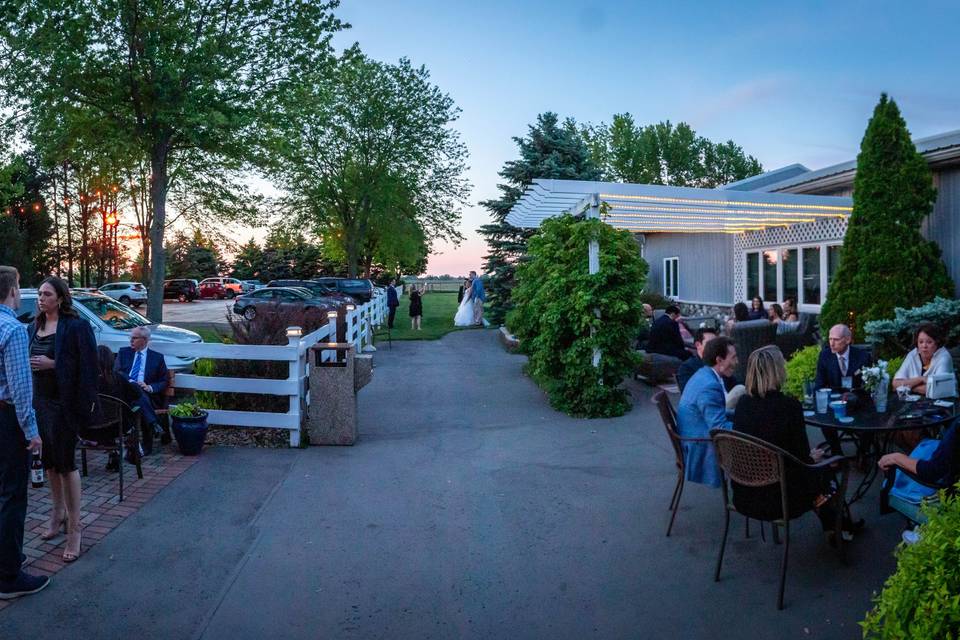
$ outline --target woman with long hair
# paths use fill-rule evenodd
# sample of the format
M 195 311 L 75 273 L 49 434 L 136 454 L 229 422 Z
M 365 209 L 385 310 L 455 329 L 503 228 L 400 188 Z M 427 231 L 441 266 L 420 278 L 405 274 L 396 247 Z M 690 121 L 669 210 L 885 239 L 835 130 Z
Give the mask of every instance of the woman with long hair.
M 751 301 L 751 306 L 748 314 L 749 320 L 768 319 L 768 314 L 764 306 L 763 299 L 759 296 L 754 296 Z
M 67 284 L 61 279 L 52 276 L 45 279 L 38 289 L 38 315 L 29 330 L 30 362 L 34 377 L 34 405 L 43 445 L 42 462 L 48 478 L 53 505 L 46 530 L 40 535 L 43 540 L 51 540 L 57 536 L 62 525 L 67 534 L 63 556 L 64 562 L 71 562 L 79 558 L 81 546 L 80 506 L 81 502 L 81 479 L 75 463 L 75 451 L 80 429 L 94 423 L 99 416 L 95 371 L 97 366 L 96 343 L 91 326 L 76 313 Z

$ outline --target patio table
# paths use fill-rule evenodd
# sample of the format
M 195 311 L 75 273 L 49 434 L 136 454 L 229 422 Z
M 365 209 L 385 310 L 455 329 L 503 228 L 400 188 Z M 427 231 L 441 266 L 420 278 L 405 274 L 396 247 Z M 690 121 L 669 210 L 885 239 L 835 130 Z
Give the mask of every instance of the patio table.
M 923 399 L 912 402 L 899 400 L 895 393 L 890 393 L 886 412 L 877 412 L 871 398 L 857 395 L 858 406 L 848 414 L 852 421 L 842 422 L 836 419 L 832 410 L 822 414 L 805 415 L 806 425 L 822 428 L 826 427 L 856 434 L 861 447 L 857 452 L 870 466 L 847 504 L 853 504 L 866 494 L 878 474 L 877 461 L 889 450 L 891 441 L 896 433 L 921 429 L 939 429 L 949 425 L 958 415 L 956 399 L 946 399 L 954 403 L 949 407 L 936 406 L 933 400 Z

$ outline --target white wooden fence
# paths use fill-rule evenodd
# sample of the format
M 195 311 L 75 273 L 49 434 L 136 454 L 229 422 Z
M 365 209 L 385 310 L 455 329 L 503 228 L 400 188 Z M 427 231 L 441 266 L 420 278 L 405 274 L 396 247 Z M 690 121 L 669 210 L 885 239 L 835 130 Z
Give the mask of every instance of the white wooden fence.
M 280 428 L 290 430 L 290 446 L 299 446 L 301 429 L 310 400 L 307 383 L 309 376 L 309 349 L 320 342 L 335 343 L 337 338 L 337 315 L 331 311 L 326 325 L 305 336 L 301 335 L 299 326 L 287 329 L 288 345 L 236 345 L 209 343 L 151 343 L 150 348 L 165 355 L 230 360 L 279 361 L 288 363 L 288 376 L 284 379 L 238 378 L 177 374 L 175 382 L 176 389 L 233 393 L 249 393 L 288 397 L 289 405 L 286 413 L 209 409 L 208 423 L 214 425 L 266 428 Z M 386 318 L 386 294 L 381 290 L 375 290 L 376 294 L 371 301 L 348 311 L 346 315 L 346 341 L 354 345 L 356 352 L 375 350 L 373 343 L 373 332 Z M 323 353 L 325 360 L 334 357 L 334 351 Z

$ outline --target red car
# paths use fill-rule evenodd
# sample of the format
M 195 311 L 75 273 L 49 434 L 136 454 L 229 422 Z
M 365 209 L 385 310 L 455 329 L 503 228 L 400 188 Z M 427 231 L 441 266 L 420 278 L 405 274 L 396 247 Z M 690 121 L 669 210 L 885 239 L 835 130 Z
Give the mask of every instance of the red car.
M 205 279 L 199 283 L 199 297 L 202 299 L 231 299 L 243 293 L 242 285 L 239 280 L 233 278 L 215 277 Z

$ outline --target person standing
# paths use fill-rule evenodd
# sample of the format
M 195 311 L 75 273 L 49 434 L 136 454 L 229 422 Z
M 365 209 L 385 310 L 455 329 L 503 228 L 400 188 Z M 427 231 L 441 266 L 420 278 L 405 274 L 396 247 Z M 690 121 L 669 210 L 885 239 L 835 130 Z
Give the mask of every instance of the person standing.
M 397 307 L 399 306 L 399 299 L 396 287 L 398 281 L 394 280 L 388 285 L 386 293 L 387 295 L 388 317 L 388 328 L 393 329 Z
M 162 354 L 148 348 L 151 333 L 149 327 L 141 326 L 131 330 L 129 347 L 120 347 L 114 365 L 114 370 L 121 378 L 129 381 L 134 400 L 131 404 L 139 406 L 144 423 L 142 433 L 144 455 L 152 455 L 154 435 L 161 435 L 163 444 L 170 442 L 170 436 L 162 430 L 154 409 L 161 404 L 169 382 L 168 369 Z
M 471 289 L 471 298 L 473 302 L 473 325 L 483 325 L 483 308 L 485 300 L 485 294 L 482 281 L 475 271 L 471 271 L 470 276 L 472 280 Z
M 59 277 L 49 276 L 38 287 L 38 315 L 29 330 L 30 365 L 34 373 L 34 407 L 43 444 L 43 466 L 47 474 L 53 506 L 46 529 L 40 537 L 50 541 L 58 535 L 62 525 L 67 532 L 63 556 L 64 562 L 73 562 L 79 558 L 81 546 L 81 479 L 75 463 L 75 453 L 79 430 L 97 422 L 100 415 L 95 372 L 97 360 L 96 343 L 91 326 L 76 313 L 67 284 Z
M 20 305 L 19 274 L 14 267 L 0 266 L 0 599 L 11 599 L 38 592 L 49 584 L 49 577 L 32 575 L 22 570 L 23 557 L 22 548 L 28 493 L 27 485 L 33 455 L 42 455 L 42 443 L 38 430 L 34 407 L 27 332 L 14 313 Z
M 411 330 L 421 330 L 421 321 L 423 312 L 422 301 L 422 296 L 426 287 L 419 287 L 415 284 L 412 284 L 410 293 L 409 314 L 411 318 Z

